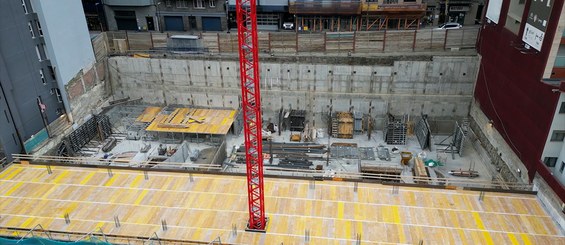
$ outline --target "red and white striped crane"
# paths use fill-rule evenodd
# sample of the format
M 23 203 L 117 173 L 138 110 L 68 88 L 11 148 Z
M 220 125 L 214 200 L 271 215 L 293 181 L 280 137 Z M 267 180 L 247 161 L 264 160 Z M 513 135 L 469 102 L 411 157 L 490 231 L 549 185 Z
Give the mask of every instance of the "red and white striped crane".
M 256 0 L 236 0 L 236 14 L 238 33 L 239 53 L 240 71 L 242 95 L 242 109 L 243 113 L 247 176 L 249 219 L 247 229 L 251 230 L 264 231 L 266 226 L 266 222 L 264 198 L 263 168 L 262 141 L 262 124 L 260 92 L 260 85 L 258 55 L 257 20 L 256 15 Z

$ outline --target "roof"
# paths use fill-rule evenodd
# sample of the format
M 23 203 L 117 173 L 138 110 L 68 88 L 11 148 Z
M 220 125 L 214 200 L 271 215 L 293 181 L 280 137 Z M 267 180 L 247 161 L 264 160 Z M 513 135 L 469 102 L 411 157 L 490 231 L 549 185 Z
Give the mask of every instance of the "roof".
M 377 240 L 385 244 L 417 244 L 421 240 L 425 244 L 563 244 L 565 240 L 552 219 L 544 210 L 535 195 L 486 192 L 483 201 L 478 201 L 479 193 L 470 191 L 399 187 L 397 195 L 391 191 L 393 187 L 379 184 L 359 183 L 356 191 L 354 183 L 339 181 L 316 181 L 314 185 L 310 180 L 265 178 L 265 194 L 266 212 L 269 219 L 266 233 L 243 232 L 247 217 L 247 197 L 246 178 L 242 176 L 178 173 L 151 171 L 146 179 L 143 171 L 114 169 L 111 177 L 106 169 L 74 167 L 52 166 L 52 174 L 48 174 L 45 166 L 15 164 L 0 173 L 0 228 L 31 228 L 38 224 L 48 230 L 79 234 L 86 234 L 99 228 L 109 237 L 132 236 L 147 238 L 156 234 L 159 238 L 180 240 L 209 242 L 220 237 L 222 244 L 303 244 L 305 239 L 305 233 L 309 232 L 310 244 L 353 244 L 359 238 L 363 244 L 371 244 Z M 119 219 L 122 226 L 115 228 L 115 216 Z M 65 213 L 69 214 L 70 223 L 66 224 L 64 219 Z M 167 222 L 167 231 L 162 231 L 162 221 Z

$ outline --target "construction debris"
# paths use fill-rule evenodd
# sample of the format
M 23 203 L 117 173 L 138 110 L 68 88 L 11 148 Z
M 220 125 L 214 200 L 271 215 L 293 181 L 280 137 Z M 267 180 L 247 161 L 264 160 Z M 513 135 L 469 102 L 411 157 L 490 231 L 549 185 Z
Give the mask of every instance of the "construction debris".
M 478 171 L 472 170 L 450 170 L 448 173 L 454 176 L 463 177 L 468 177 L 472 178 L 480 176 L 479 175 Z
M 353 114 L 349 112 L 337 112 L 332 115 L 331 122 L 331 129 L 332 137 L 339 138 L 352 139 L 353 137 L 354 127 L 354 123 Z

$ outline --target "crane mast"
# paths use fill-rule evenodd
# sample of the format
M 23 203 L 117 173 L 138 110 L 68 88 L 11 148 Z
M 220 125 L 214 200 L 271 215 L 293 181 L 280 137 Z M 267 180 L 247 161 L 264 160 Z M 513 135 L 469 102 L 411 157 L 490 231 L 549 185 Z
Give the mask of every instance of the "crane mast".
M 236 14 L 238 34 L 239 52 L 240 71 L 242 95 L 242 106 L 244 125 L 244 139 L 245 143 L 247 176 L 249 220 L 247 229 L 252 230 L 265 231 L 266 221 L 264 201 L 263 165 L 262 144 L 262 130 L 260 98 L 260 85 L 258 55 L 257 20 L 256 15 L 256 0 L 236 0 Z

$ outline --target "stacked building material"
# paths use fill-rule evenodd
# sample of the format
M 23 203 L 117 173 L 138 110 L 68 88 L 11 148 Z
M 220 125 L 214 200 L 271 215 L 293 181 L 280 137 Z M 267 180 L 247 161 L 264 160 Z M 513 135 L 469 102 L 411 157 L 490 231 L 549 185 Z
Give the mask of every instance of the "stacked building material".
M 291 110 L 289 114 L 289 118 L 290 122 L 289 121 L 291 131 L 297 131 L 302 132 L 304 129 L 304 124 L 306 117 L 306 111 L 304 110 Z
M 332 117 L 331 121 L 332 131 L 332 136 L 338 138 L 345 138 L 349 139 L 353 138 L 354 128 L 354 121 L 353 114 L 350 112 L 336 112 Z
M 286 168 L 303 169 L 310 169 L 311 166 L 313 166 L 312 162 L 306 159 L 300 158 L 283 158 L 279 160 L 278 167 Z
M 363 163 L 361 165 L 361 172 L 364 173 L 378 174 L 385 175 L 396 175 L 400 176 L 403 170 L 402 166 L 397 165 L 385 164 Z
M 312 162 L 310 161 L 319 160 L 325 160 L 324 154 L 326 153 L 326 146 L 314 143 L 293 143 L 275 142 L 263 141 L 263 153 L 272 155 L 272 157 L 279 159 L 279 164 L 286 165 L 285 167 L 289 167 L 304 168 L 305 165 L 311 166 Z M 245 162 L 244 146 L 242 144 L 237 151 L 236 156 L 236 163 L 244 164 Z
M 418 183 L 426 183 L 427 181 L 422 178 L 428 178 L 429 176 L 423 161 L 420 157 L 416 157 L 415 159 L 414 157 L 414 176 L 418 177 L 422 177 L 419 179 L 415 181 Z

